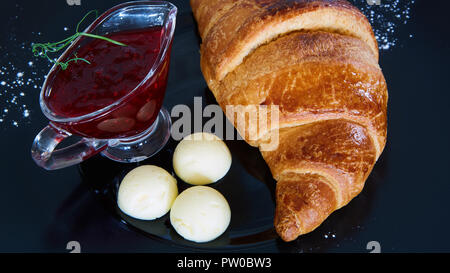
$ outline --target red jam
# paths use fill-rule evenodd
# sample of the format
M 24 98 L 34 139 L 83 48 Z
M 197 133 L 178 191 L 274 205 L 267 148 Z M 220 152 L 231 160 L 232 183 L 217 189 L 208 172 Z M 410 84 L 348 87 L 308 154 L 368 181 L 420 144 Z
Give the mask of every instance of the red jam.
M 119 107 L 100 116 L 76 122 L 64 123 L 57 125 L 71 132 L 94 138 L 121 138 L 135 135 L 145 130 L 153 123 L 157 116 L 163 100 L 167 82 L 168 53 L 150 79 L 143 81 L 157 60 L 160 49 L 163 30 L 160 26 L 146 29 L 114 33 L 104 36 L 127 45 L 123 47 L 101 39 L 92 39 L 76 51 L 76 56 L 88 60 L 90 64 L 80 60 L 76 62 L 70 62 L 66 70 L 59 70 L 55 76 L 51 90 L 45 97 L 46 104 L 56 115 L 66 118 L 78 117 L 95 112 L 116 102 L 138 87 L 125 101 L 121 102 Z

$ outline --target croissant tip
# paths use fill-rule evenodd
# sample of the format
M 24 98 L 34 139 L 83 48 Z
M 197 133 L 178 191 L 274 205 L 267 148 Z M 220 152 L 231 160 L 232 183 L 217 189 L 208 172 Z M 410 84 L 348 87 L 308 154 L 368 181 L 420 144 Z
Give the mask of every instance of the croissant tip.
M 280 234 L 281 239 L 286 242 L 290 242 L 295 240 L 299 237 L 298 236 L 294 236 L 282 234 Z
M 296 240 L 301 234 L 301 233 L 298 228 L 298 227 L 291 225 L 290 226 L 276 225 L 276 230 L 279 235 L 283 241 L 288 242 Z

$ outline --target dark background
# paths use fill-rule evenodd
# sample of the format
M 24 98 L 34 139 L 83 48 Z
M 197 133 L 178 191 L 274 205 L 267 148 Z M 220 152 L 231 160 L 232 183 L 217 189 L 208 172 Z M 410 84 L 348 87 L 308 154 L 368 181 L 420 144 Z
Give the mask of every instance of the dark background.
M 448 124 L 450 101 L 450 63 L 449 3 L 441 0 L 428 1 L 421 0 L 412 5 L 410 22 L 397 28 L 396 36 L 399 40 L 396 46 L 381 53 L 380 61 L 389 89 L 389 113 L 388 143 L 363 192 L 346 207 L 333 214 L 319 229 L 292 243 L 284 243 L 277 239 L 250 246 L 221 248 L 216 251 L 286 252 L 368 252 L 365 247 L 369 241 L 379 241 L 382 252 L 446 252 L 450 251 L 449 218 L 450 181 L 448 174 L 450 167 L 450 131 Z M 0 125 L 1 160 L 0 219 L 0 252 L 68 252 L 65 245 L 70 241 L 79 241 L 83 252 L 160 252 L 203 251 L 183 244 L 153 238 L 121 222 L 111 209 L 106 197 L 101 195 L 91 179 L 86 179 L 84 166 L 91 171 L 101 159 L 94 158 L 82 165 L 49 172 L 36 166 L 30 157 L 30 148 L 35 135 L 48 123 L 40 111 L 38 102 L 39 88 L 33 88 L 34 83 L 39 86 L 50 65 L 33 57 L 30 48 L 31 42 L 42 42 L 59 40 L 73 33 L 76 24 L 87 11 L 96 9 L 101 12 L 123 1 L 81 1 L 81 6 L 68 6 L 65 0 L 41 1 L 2 1 L 0 27 L 1 70 L 10 72 L 0 75 L 0 81 L 12 82 L 18 72 L 24 72 L 25 76 L 32 75 L 34 82 L 10 88 L 12 93 L 25 92 L 25 96 L 17 98 L 30 110 L 30 117 L 24 118 L 22 108 L 4 99 L 0 100 L 0 109 L 10 108 L 8 115 Z M 211 100 L 199 68 L 198 39 L 190 8 L 187 1 L 173 1 L 179 9 L 176 33 L 172 51 L 171 69 L 165 104 L 168 109 L 179 103 L 191 102 L 193 96 L 202 96 L 206 101 Z M 172 140 L 166 150 L 153 160 L 167 160 L 166 155 L 175 146 Z M 100 174 L 107 176 L 112 167 L 99 169 Z M 259 197 L 248 196 L 249 204 Z M 236 144 L 238 149 L 246 149 L 246 145 Z M 33 60 L 32 67 L 26 64 Z M 236 164 L 246 164 L 238 160 Z M 18 121 L 17 127 L 12 121 Z

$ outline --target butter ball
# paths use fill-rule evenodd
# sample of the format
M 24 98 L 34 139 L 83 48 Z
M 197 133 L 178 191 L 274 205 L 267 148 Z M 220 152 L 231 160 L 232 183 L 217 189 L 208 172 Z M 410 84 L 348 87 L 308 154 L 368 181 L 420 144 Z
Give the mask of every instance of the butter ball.
M 122 181 L 119 188 L 117 204 L 123 213 L 135 218 L 145 220 L 152 220 L 160 217 L 166 214 L 170 209 L 174 201 L 178 194 L 176 179 L 163 169 L 159 167 L 151 165 L 144 165 L 134 169 L 127 174 Z
M 221 139 L 214 135 L 209 133 L 196 133 L 187 136 L 178 144 L 175 150 L 173 158 L 173 166 L 176 173 L 181 179 L 190 184 L 195 185 L 203 185 L 215 182 L 222 178 L 228 171 L 231 165 L 231 154 L 227 146 Z
M 227 228 L 230 222 L 231 214 L 230 208 L 227 201 L 221 193 L 211 187 L 203 186 L 194 186 L 182 192 L 176 199 L 172 207 L 170 214 L 170 221 L 176 232 L 186 239 L 192 241 L 200 243 L 213 240 L 220 236 Z

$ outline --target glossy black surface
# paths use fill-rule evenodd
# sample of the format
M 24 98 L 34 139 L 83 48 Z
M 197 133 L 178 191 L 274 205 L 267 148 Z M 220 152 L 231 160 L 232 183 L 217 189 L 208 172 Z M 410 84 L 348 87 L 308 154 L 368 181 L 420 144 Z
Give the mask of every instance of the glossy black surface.
M 381 52 L 380 60 L 389 88 L 389 116 L 388 145 L 367 182 L 363 192 L 347 206 L 331 215 L 317 230 L 291 243 L 284 243 L 275 236 L 271 227 L 274 204 L 273 196 L 275 184 L 258 151 L 241 141 L 227 141 L 233 156 L 233 165 L 225 178 L 212 186 L 223 193 L 228 200 L 232 210 L 232 220 L 229 230 L 216 241 L 200 245 L 187 242 L 174 233 L 166 217 L 153 222 L 138 221 L 121 214 L 117 209 L 114 201 L 117 184 L 126 171 L 137 165 L 118 164 L 97 156 L 75 167 L 49 172 L 36 166 L 30 156 L 30 146 L 35 136 L 47 123 L 39 108 L 38 100 L 39 90 L 33 87 L 34 83 L 20 85 L 14 89 L 0 84 L 0 110 L 7 108 L 9 112 L 0 124 L 0 140 L 2 144 L 0 206 L 2 213 L 0 228 L 0 252 L 68 252 L 65 245 L 70 241 L 80 241 L 82 252 L 169 252 L 192 251 L 301 252 L 368 252 L 366 246 L 369 241 L 379 241 L 383 252 L 413 252 L 450 251 L 450 239 L 448 232 L 450 225 L 448 197 L 450 193 L 450 181 L 447 171 L 450 166 L 450 131 L 448 124 L 450 103 L 449 82 L 450 44 L 448 11 L 449 5 L 444 1 L 427 1 L 421 0 L 412 5 L 410 22 L 396 28 L 397 45 Z M 95 2 L 81 0 L 81 6 L 70 6 L 64 1 L 8 1 L 2 4 L 0 20 L 2 29 L 0 65 L 2 72 L 0 80 L 10 84 L 19 72 L 25 73 L 23 78 L 43 79 L 50 66 L 44 61 L 31 57 L 30 42 L 56 41 L 73 33 L 76 23 L 88 10 L 97 9 L 102 12 L 122 1 Z M 216 103 L 204 81 L 199 68 L 198 38 L 188 1 L 173 1 L 179 8 L 175 37 L 173 45 L 169 83 L 164 105 L 170 110 L 175 104 L 186 104 L 192 108 L 194 95 L 202 97 L 203 106 Z M 177 141 L 171 140 L 161 153 L 140 164 L 156 164 L 172 172 L 171 159 Z M 25 96 L 19 96 L 19 105 L 15 105 L 11 94 L 25 92 Z M 23 118 L 22 102 L 30 110 L 30 117 Z M 180 191 L 188 186 L 178 180 Z M 11 90 L 7 94 L 2 89 Z

